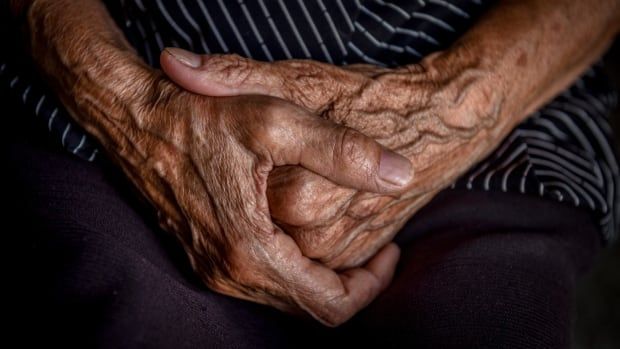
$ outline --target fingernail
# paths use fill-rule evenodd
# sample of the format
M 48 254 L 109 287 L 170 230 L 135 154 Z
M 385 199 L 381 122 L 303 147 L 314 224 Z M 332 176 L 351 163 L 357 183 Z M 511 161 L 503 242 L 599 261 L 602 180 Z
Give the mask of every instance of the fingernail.
M 395 185 L 404 186 L 410 182 L 413 176 L 412 166 L 408 159 L 396 153 L 386 149 L 384 149 L 381 154 L 379 170 L 379 174 L 380 178 Z
M 197 68 L 201 65 L 202 59 L 201 61 L 201 56 L 196 54 L 189 51 L 178 48 L 164 48 L 167 52 L 180 62 L 185 65 L 192 68 Z

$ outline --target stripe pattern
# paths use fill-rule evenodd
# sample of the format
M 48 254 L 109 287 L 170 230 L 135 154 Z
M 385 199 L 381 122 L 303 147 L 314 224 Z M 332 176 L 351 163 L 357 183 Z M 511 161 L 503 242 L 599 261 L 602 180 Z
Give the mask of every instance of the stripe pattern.
M 46 129 L 54 140 L 70 152 L 88 161 L 93 161 L 96 157 L 99 150 L 96 142 L 89 137 L 79 125 L 73 122 L 53 93 L 44 85 L 23 69 L 17 69 L 18 65 L 6 60 L 0 60 L 0 93 L 8 95 L 14 100 L 23 105 L 25 110 L 29 111 L 38 124 Z
M 294 58 L 306 58 L 340 65 L 356 63 L 367 63 L 389 67 L 413 63 L 432 52 L 446 48 L 471 26 L 495 1 L 488 0 L 237 0 L 106 0 L 107 5 L 127 37 L 147 63 L 157 68 L 159 53 L 165 46 L 175 46 L 205 53 L 235 53 L 255 59 L 269 61 Z M 617 95 L 606 82 L 599 66 L 594 66 L 569 89 L 516 128 L 495 152 L 454 183 L 451 187 L 475 190 L 508 191 L 541 196 L 591 210 L 600 220 L 603 238 L 613 240 L 620 221 L 620 178 L 616 153 L 611 144 L 611 132 L 607 117 L 618 101 Z M 97 149 L 80 128 L 71 123 L 66 113 L 48 92 L 33 79 L 25 81 L 16 72 L 0 73 L 0 82 L 9 84 L 14 95 L 22 100 L 50 129 L 53 136 L 72 152 L 91 161 L 95 158 Z M 10 71 L 4 63 L 1 71 Z
M 454 183 L 452 187 L 523 193 L 541 196 L 590 210 L 597 215 L 605 241 L 617 239 L 620 197 L 618 157 L 611 138 L 612 133 L 607 117 L 618 104 L 618 95 L 601 78 L 603 74 L 601 65 L 594 65 L 570 88 L 527 119 L 508 136 L 495 152 Z

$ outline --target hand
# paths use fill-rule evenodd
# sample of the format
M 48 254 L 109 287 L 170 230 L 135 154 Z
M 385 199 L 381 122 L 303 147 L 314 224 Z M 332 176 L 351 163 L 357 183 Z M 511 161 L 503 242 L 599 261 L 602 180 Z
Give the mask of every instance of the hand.
M 396 69 L 386 69 L 365 65 L 358 65 L 342 68 L 311 61 L 284 61 L 272 63 L 256 62 L 233 55 L 194 56 L 172 48 L 173 53 L 185 60 L 185 66 L 164 51 L 161 58 L 162 68 L 172 79 L 186 89 L 206 95 L 219 96 L 254 94 L 270 95 L 291 101 L 328 119 L 355 129 L 408 156 L 414 167 L 415 177 L 406 194 L 398 198 L 361 192 L 337 185 L 315 174 L 298 167 L 290 167 L 274 172 L 269 179 L 268 197 L 272 216 L 298 243 L 304 254 L 338 269 L 360 265 L 391 240 L 408 218 L 437 192 L 453 181 L 499 142 L 503 127 L 497 127 L 502 100 L 501 89 L 475 88 L 492 84 L 480 82 L 490 77 L 478 66 L 475 57 L 446 58 L 439 54 L 432 55 L 420 64 Z
M 98 140 L 107 153 L 123 170 L 159 213 L 162 226 L 176 235 L 183 245 L 196 272 L 209 287 L 224 294 L 274 306 L 283 310 L 306 312 L 328 325 L 339 325 L 369 303 L 390 282 L 399 253 L 395 245 L 388 246 L 364 266 L 338 273 L 302 255 L 294 240 L 272 223 L 266 196 L 267 179 L 275 166 L 292 165 L 303 167 L 344 186 L 385 194 L 396 194 L 411 180 L 410 162 L 358 132 L 317 117 L 288 102 L 268 96 L 249 96 L 218 98 L 200 96 L 178 88 L 159 72 L 145 65 L 125 41 L 101 2 L 94 0 L 81 0 L 79 7 L 69 0 L 42 0 L 31 3 L 28 16 L 32 55 L 73 117 Z
M 223 293 L 271 305 L 287 310 L 304 309 L 326 324 L 339 324 L 370 302 L 389 282 L 398 257 L 397 248 L 388 246 L 364 267 L 349 270 L 340 275 L 302 255 L 294 241 L 271 222 L 266 194 L 267 179 L 274 166 L 299 165 L 341 185 L 384 194 L 396 193 L 409 177 L 406 159 L 404 172 L 396 173 L 393 167 L 385 168 L 385 163 L 398 156 L 357 132 L 317 117 L 285 101 L 265 96 L 249 96 L 222 98 L 207 98 L 180 91 L 177 87 L 164 83 L 166 87 L 157 93 L 159 100 L 143 109 L 139 116 L 148 121 L 140 132 L 139 148 L 146 158 L 137 165 L 126 163 L 134 181 L 156 205 L 164 217 L 163 225 L 179 234 L 195 269 L 210 288 Z
M 409 218 L 423 202 L 493 150 L 516 125 L 568 86 L 602 55 L 620 29 L 620 2 L 616 0 L 595 0 L 587 2 L 525 0 L 500 2 L 492 8 L 448 50 L 427 57 L 420 64 L 389 70 L 364 65 L 344 69 L 309 61 L 287 61 L 270 64 L 241 59 L 235 56 L 207 56 L 193 60 L 199 68 L 184 69 L 163 63 L 164 70 L 180 85 L 195 92 L 209 95 L 266 94 L 287 99 L 340 123 L 359 130 L 406 155 L 412 161 L 416 176 L 409 193 L 398 200 L 371 197 L 367 194 L 328 192 L 329 184 L 322 179 L 292 169 L 287 176 L 296 186 L 274 188 L 279 195 L 269 195 L 285 203 L 269 202 L 279 209 L 272 212 L 275 218 L 292 223 L 290 232 L 305 252 L 333 266 L 357 265 L 371 255 L 370 251 L 383 243 L 383 233 L 361 234 L 369 221 L 374 226 L 393 221 L 394 211 Z M 320 217 L 316 224 L 309 223 L 315 218 L 301 210 L 325 199 L 316 199 L 327 192 L 334 204 L 309 211 Z M 416 195 L 419 200 L 402 209 L 396 206 Z M 371 218 L 361 219 L 348 211 L 357 207 L 363 209 L 355 211 Z M 344 217 L 325 226 L 327 216 Z M 342 228 L 352 226 L 357 230 L 352 232 Z M 359 247 L 370 243 L 369 249 Z M 319 225 L 316 229 L 302 229 Z
M 313 177 L 307 170 L 290 193 L 308 188 L 310 196 L 302 195 L 309 204 L 321 193 L 315 189 L 330 185 L 323 176 L 347 186 L 372 189 L 377 166 L 377 146 L 357 133 L 338 131 L 359 146 L 334 147 L 336 154 L 359 155 L 356 149 L 376 150 L 358 158 L 363 166 L 357 168 L 369 181 L 356 181 L 345 174 L 355 161 L 347 161 L 343 174 L 321 172 L 334 163 L 287 155 L 284 145 L 296 140 L 282 136 L 298 136 L 321 156 L 320 144 L 334 145 L 334 139 L 317 131 L 335 128 L 332 124 L 317 124 L 307 129 L 308 115 L 292 106 L 261 97 L 228 99 L 218 102 L 179 91 L 160 79 L 151 80 L 152 70 L 142 62 L 99 0 L 23 0 L 10 2 L 16 12 L 27 11 L 26 28 L 31 56 L 74 118 L 94 136 L 162 213 L 164 225 L 178 232 L 204 281 L 226 293 L 289 309 L 303 309 L 329 324 L 339 324 L 370 300 L 387 282 L 398 254 L 394 247 L 387 246 L 365 266 L 339 275 L 301 256 L 298 247 L 269 221 L 265 177 L 276 177 L 270 166 L 288 163 L 304 165 L 319 174 Z M 296 61 L 270 65 L 224 56 L 203 63 L 216 67 L 210 75 L 201 70 L 165 68 L 182 85 L 197 92 L 216 95 L 234 95 L 247 92 L 283 97 L 346 125 L 353 125 L 409 156 L 417 173 L 410 190 L 401 201 L 359 193 L 344 201 L 336 216 L 357 218 L 355 214 L 381 210 L 356 226 L 381 225 L 395 214 L 409 216 L 417 205 L 405 202 L 418 193 L 423 201 L 456 174 L 491 150 L 512 127 L 569 84 L 603 52 L 619 29 L 620 6 L 617 0 L 598 0 L 591 2 L 525 0 L 499 3 L 460 39 L 460 44 L 417 65 L 391 70 L 362 66 L 347 69 Z M 281 220 L 304 223 L 307 219 L 295 209 L 284 209 Z M 343 234 L 337 246 L 356 246 L 361 234 Z M 257 139 L 252 129 L 245 128 L 247 121 L 258 122 L 263 133 Z M 281 126 L 293 126 L 298 122 L 304 126 L 304 132 L 288 133 Z M 295 240 L 310 247 L 313 235 L 300 235 Z M 328 226 L 338 229 L 352 225 L 339 219 Z M 318 241 L 332 241 L 328 227 Z M 245 261 L 259 261 L 254 265 L 239 266 Z M 407 182 L 407 176 L 397 176 L 397 182 Z M 344 265 L 335 256 L 331 265 Z M 299 167 L 289 172 L 301 177 Z M 208 147 L 221 144 L 223 151 Z M 297 84 L 285 77 L 300 78 Z M 289 74 L 277 73 L 284 66 Z M 203 226 L 216 229 L 199 231 Z M 192 83 L 191 74 L 200 81 Z

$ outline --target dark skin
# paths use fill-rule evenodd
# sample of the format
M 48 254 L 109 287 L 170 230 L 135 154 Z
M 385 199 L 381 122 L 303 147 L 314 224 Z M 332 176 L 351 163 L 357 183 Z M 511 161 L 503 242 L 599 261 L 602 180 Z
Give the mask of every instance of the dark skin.
M 175 84 L 140 60 L 99 1 L 35 0 L 12 2 L 16 12 L 28 10 L 27 28 L 32 56 L 73 117 L 93 135 L 159 213 L 161 225 L 180 239 L 198 275 L 210 289 L 229 295 L 271 305 L 286 311 L 307 313 L 327 325 L 340 325 L 369 303 L 390 283 L 399 251 L 390 241 L 396 232 L 426 201 L 491 151 L 515 125 L 564 88 L 602 53 L 619 29 L 620 5 L 618 0 L 573 1 L 567 0 L 502 1 L 452 48 L 427 57 L 421 64 L 389 69 L 366 66 L 337 67 L 310 61 L 254 62 L 235 56 L 212 56 L 195 59 L 180 50 L 162 52 L 162 67 Z
M 604 1 L 575 3 L 570 1 L 502 1 L 450 49 L 430 55 L 418 64 L 389 69 L 365 65 L 338 67 L 312 61 L 296 60 L 267 63 L 252 61 L 233 55 L 214 55 L 190 57 L 197 66 L 193 69 L 173 58 L 179 51 L 171 49 L 161 55 L 162 69 L 178 84 L 197 93 L 214 96 L 261 94 L 282 98 L 304 107 L 327 119 L 356 129 L 376 139 L 382 144 L 407 156 L 413 165 L 415 177 L 407 191 L 398 198 L 359 191 L 337 185 L 315 174 L 298 167 L 286 167 L 271 174 L 268 196 L 273 218 L 296 240 L 304 253 L 334 268 L 346 268 L 362 264 L 390 241 L 408 219 L 437 193 L 455 180 L 496 147 L 517 124 L 563 89 L 602 54 L 618 30 L 618 1 Z

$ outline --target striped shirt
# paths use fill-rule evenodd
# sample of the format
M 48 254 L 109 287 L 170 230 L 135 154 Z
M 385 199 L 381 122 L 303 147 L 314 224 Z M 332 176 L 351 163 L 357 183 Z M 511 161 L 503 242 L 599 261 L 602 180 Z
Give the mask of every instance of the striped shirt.
M 173 46 L 204 53 L 235 53 L 255 59 L 268 61 L 296 58 L 306 58 L 340 65 L 364 63 L 390 67 L 413 63 L 432 52 L 446 48 L 468 29 L 495 2 L 490 0 L 286 0 L 106 0 L 108 8 L 128 39 L 147 63 L 157 68 L 159 53 L 164 47 Z M 477 165 L 455 182 L 451 187 L 478 190 L 516 192 L 556 200 L 592 211 L 600 223 L 603 239 L 614 239 L 620 220 L 620 179 L 617 155 L 611 141 L 611 130 L 607 118 L 619 99 L 605 79 L 600 66 L 594 65 L 569 88 L 517 127 L 489 157 Z M 33 116 L 69 151 L 91 162 L 97 157 L 98 146 L 69 116 L 54 96 L 36 76 L 15 68 L 7 61 L 0 63 L 0 83 L 10 88 L 12 95 L 32 111 Z

